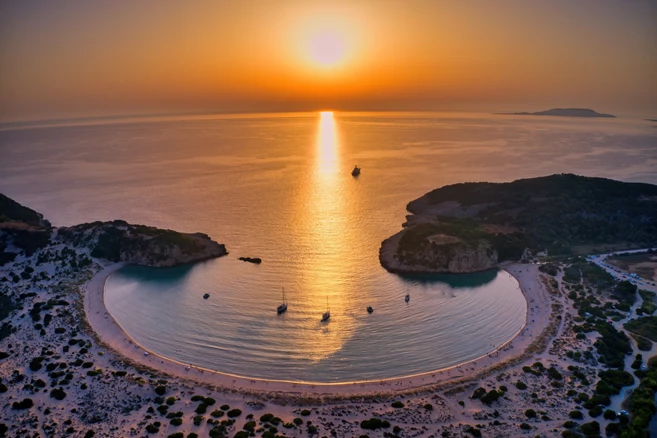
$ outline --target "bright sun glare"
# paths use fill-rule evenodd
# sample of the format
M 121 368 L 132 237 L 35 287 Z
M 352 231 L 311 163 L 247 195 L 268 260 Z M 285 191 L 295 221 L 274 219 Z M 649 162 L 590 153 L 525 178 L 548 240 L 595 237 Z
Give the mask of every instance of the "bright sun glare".
M 308 49 L 310 56 L 315 63 L 323 67 L 330 67 L 339 63 L 345 58 L 346 48 L 344 39 L 334 31 L 326 30 L 314 34 L 310 37 Z

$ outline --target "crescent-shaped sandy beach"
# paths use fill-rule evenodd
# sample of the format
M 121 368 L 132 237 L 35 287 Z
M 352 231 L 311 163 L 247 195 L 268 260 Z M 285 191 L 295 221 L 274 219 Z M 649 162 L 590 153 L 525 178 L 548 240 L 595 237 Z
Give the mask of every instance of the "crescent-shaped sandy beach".
M 484 377 L 492 370 L 499 371 L 503 365 L 521 357 L 529 346 L 545 331 L 549 324 L 552 299 L 541 279 L 537 264 L 511 264 L 503 268 L 518 281 L 527 302 L 527 318 L 524 327 L 511 339 L 489 354 L 459 365 L 432 372 L 400 378 L 332 384 L 323 383 L 265 380 L 225 374 L 176 361 L 159 355 L 138 344 L 123 330 L 108 311 L 104 303 L 105 284 L 109 276 L 126 264 L 118 263 L 107 266 L 95 275 L 87 284 L 85 290 L 84 308 L 88 322 L 101 341 L 118 355 L 172 377 L 190 380 L 203 384 L 249 392 L 267 392 L 343 395 L 366 394 L 418 389 L 425 387 L 445 387 Z

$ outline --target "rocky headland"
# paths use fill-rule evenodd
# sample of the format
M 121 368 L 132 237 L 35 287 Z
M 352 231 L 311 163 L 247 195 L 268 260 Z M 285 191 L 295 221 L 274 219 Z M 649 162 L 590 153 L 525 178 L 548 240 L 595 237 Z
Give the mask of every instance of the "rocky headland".
M 184 233 L 142 225 L 134 225 L 121 220 L 87 223 L 69 227 L 55 228 L 40 214 L 0 194 L 0 265 L 13 260 L 20 255 L 28 257 L 38 250 L 51 245 L 62 244 L 69 248 L 87 251 L 90 257 L 115 262 L 123 262 L 152 267 L 169 267 L 196 262 L 227 255 L 225 246 L 214 241 L 207 234 L 197 233 Z
M 405 273 L 466 273 L 490 269 L 505 261 L 520 261 L 527 252 L 548 251 L 552 255 L 577 253 L 579 248 L 604 247 L 615 244 L 621 245 L 650 246 L 657 243 L 657 186 L 638 183 L 627 183 L 600 178 L 591 178 L 568 174 L 562 174 L 505 183 L 465 183 L 446 186 L 430 192 L 408 204 L 406 209 L 411 213 L 401 231 L 382 242 L 379 255 L 381 265 L 390 272 Z

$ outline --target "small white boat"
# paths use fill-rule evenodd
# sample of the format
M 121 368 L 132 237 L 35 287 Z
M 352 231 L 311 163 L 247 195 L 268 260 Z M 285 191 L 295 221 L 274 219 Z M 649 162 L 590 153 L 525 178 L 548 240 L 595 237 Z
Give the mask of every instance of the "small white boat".
M 280 314 L 284 313 L 287 309 L 287 302 L 285 294 L 284 288 L 282 288 L 283 299 L 283 303 L 277 307 L 277 313 Z
M 323 322 L 327 321 L 330 317 L 330 310 L 328 307 L 328 295 L 327 298 L 327 311 L 322 315 L 322 319 L 320 320 Z
M 361 169 L 356 165 L 353 170 L 352 169 L 351 175 L 355 177 L 359 175 L 360 175 Z

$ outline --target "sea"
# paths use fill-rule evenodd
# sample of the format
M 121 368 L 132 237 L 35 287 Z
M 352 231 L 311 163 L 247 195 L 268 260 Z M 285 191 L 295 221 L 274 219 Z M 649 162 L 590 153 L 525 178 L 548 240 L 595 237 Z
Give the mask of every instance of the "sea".
M 50 122 L 33 125 L 0 125 L 0 192 L 40 212 L 56 226 L 117 219 L 187 232 L 201 232 L 226 245 L 230 255 L 194 265 L 163 269 L 129 266 L 109 277 L 104 298 L 109 311 L 129 336 L 149 350 L 184 363 L 249 378 L 326 383 L 363 381 L 415 375 L 449 367 L 484 356 L 514 336 L 526 323 L 526 302 L 515 279 L 502 270 L 463 275 L 402 276 L 386 272 L 377 261 L 381 241 L 400 230 L 405 219 L 407 203 L 429 191 L 448 184 L 471 181 L 502 182 L 557 173 L 570 173 L 657 184 L 657 131 L 651 122 L 636 118 L 590 119 L 442 112 L 367 113 L 315 112 L 310 113 L 168 116 Z M 283 288 L 289 310 L 278 316 L 276 307 L 283 302 Z M 240 261 L 237 257 L 260 257 L 261 265 Z M 363 170 L 357 178 L 350 174 L 355 164 Z M 320 316 L 329 309 L 332 318 L 323 323 Z

